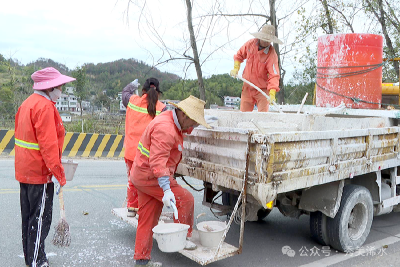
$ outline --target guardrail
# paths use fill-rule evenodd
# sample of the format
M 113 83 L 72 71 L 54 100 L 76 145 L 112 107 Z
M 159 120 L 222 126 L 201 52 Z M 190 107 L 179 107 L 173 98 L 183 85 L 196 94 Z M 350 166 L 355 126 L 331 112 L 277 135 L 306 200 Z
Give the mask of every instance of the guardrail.
M 124 149 L 123 144 L 125 135 L 85 133 L 66 132 L 62 155 L 66 157 L 89 157 L 124 158 Z M 0 130 L 0 155 L 10 156 L 14 156 L 15 151 L 14 148 L 14 130 Z

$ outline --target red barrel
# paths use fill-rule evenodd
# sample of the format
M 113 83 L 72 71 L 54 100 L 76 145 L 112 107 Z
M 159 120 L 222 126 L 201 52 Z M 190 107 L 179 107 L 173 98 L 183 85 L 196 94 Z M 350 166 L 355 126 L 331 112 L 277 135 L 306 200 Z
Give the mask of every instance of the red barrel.
M 350 108 L 356 108 L 375 109 L 380 108 L 382 85 L 382 68 L 381 66 L 383 54 L 383 37 L 380 35 L 351 33 L 353 34 L 335 34 L 322 36 L 318 38 L 318 53 L 316 102 L 316 106 L 323 107 L 334 107 L 343 103 Z

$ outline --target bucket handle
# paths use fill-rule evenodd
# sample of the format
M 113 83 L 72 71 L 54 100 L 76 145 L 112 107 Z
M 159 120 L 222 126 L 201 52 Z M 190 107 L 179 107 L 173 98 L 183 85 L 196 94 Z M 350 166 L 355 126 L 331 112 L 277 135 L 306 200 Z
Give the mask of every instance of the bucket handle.
M 198 219 L 201 217 L 206 215 L 206 213 L 200 213 L 200 214 L 196 216 L 196 226 L 198 223 Z
M 206 215 L 206 213 L 200 213 L 200 214 L 196 216 L 196 228 L 198 224 L 198 219 L 201 217 Z M 204 228 L 208 231 L 211 232 L 215 230 L 211 227 L 205 224 L 203 227 Z M 220 221 L 222 222 L 221 219 Z M 226 225 L 226 222 L 225 223 Z

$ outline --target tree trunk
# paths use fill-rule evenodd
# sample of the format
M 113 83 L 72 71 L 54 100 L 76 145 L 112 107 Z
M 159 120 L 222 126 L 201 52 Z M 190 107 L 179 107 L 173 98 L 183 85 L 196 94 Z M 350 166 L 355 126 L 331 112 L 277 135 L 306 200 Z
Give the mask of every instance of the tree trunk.
M 79 101 L 80 105 L 80 113 L 82 128 L 82 133 L 84 133 L 84 129 L 83 125 L 84 127 L 83 117 L 83 113 L 82 100 Z
M 196 70 L 198 80 L 198 84 L 200 96 L 200 100 L 201 99 L 205 101 L 205 90 L 202 76 L 202 72 L 200 63 L 199 58 L 196 41 L 193 28 L 192 19 L 192 7 L 191 0 L 186 0 L 187 10 L 187 16 L 188 28 L 190 35 L 190 40 L 193 53 L 193 60 Z
M 281 62 L 279 44 L 275 43 L 273 45 L 278 57 L 278 64 L 280 72 L 280 76 L 279 83 L 280 90 L 278 94 L 277 95 L 277 103 L 279 104 L 283 104 L 284 102 L 284 87 L 283 78 L 284 78 L 282 74 Z M 275 35 L 278 37 L 277 23 L 276 20 L 275 0 L 269 0 L 270 14 L 271 26 L 272 24 L 275 28 Z
M 392 59 L 396 57 L 396 52 L 393 47 L 392 41 L 391 40 L 386 26 L 385 15 L 384 13 L 382 0 L 378 0 L 378 4 L 380 13 L 380 18 L 378 18 L 379 21 L 382 27 L 382 31 L 384 35 L 387 47 L 388 47 L 388 53 Z M 393 65 L 398 79 L 399 77 L 399 61 L 393 60 Z
M 379 11 L 375 9 L 370 0 L 366 0 L 366 2 L 371 10 L 371 11 L 375 16 L 380 24 L 381 24 L 382 32 L 384 36 L 388 50 L 389 59 L 391 58 L 395 58 L 396 56 L 396 52 L 393 47 L 393 44 L 391 40 L 387 29 L 384 11 L 383 6 L 383 1 L 381 0 L 377 0 L 377 4 Z M 395 60 L 393 60 L 393 65 L 397 76 L 399 79 L 399 62 Z
M 328 34 L 332 34 L 334 33 L 333 29 L 333 25 L 331 15 L 328 7 L 327 0 L 320 0 L 324 8 L 326 17 L 328 21 L 328 26 L 329 30 Z

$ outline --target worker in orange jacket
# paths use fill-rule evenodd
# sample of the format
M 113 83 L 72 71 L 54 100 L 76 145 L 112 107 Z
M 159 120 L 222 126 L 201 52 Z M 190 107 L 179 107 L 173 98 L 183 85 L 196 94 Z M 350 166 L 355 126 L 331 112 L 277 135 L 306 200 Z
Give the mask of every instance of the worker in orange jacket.
M 150 261 L 153 241 L 152 228 L 157 225 L 163 206 L 171 207 L 171 202 L 175 202 L 179 216 L 179 220 L 174 221 L 189 225 L 188 237 L 191 236 L 194 217 L 194 199 L 190 192 L 179 185 L 173 177 L 177 167 L 182 157 L 183 143 L 184 132 L 200 124 L 208 128 L 212 128 L 206 122 L 204 118 L 204 108 L 205 102 L 193 96 L 191 96 L 177 104 L 170 103 L 177 109 L 164 112 L 159 115 L 147 126 L 140 140 L 138 147 L 138 151 L 135 158 L 134 165 L 130 174 L 130 178 L 137 189 L 139 202 L 139 209 L 138 213 L 139 217 L 135 245 L 135 254 L 136 266 L 161 266 L 161 263 Z M 188 240 L 185 247 L 187 249 L 195 249 L 196 245 Z
M 62 85 L 76 79 L 63 75 L 56 69 L 50 67 L 37 71 L 32 74 L 34 93 L 25 100 L 18 109 L 15 120 L 15 179 L 20 182 L 20 200 L 22 223 L 22 239 L 24 256 L 26 265 L 42 267 L 49 266 L 44 249 L 45 240 L 48 234 L 52 220 L 53 197 L 55 188 L 54 183 L 58 185 L 56 189 L 57 195 L 60 187 L 66 184 L 64 169 L 61 163 L 61 158 L 65 132 L 62 120 L 55 106 L 55 102 L 61 95 Z
M 142 90 L 142 97 L 134 94 L 140 84 L 139 84 L 137 79 L 132 82 L 125 87 L 122 92 L 122 99 L 123 105 L 127 108 L 125 124 L 125 137 L 124 142 L 125 152 L 125 156 L 124 156 L 127 169 L 128 180 L 127 193 L 127 217 L 135 217 L 138 210 L 138 198 L 136 189 L 129 178 L 129 174 L 131 170 L 140 138 L 146 127 L 153 119 L 163 111 L 166 110 L 166 105 L 158 100 L 159 96 L 161 93 L 159 85 L 159 81 L 155 78 L 148 78 L 144 84 Z
M 234 68 L 230 73 L 231 76 L 236 77 L 239 71 L 241 63 L 246 59 L 247 59 L 245 68 L 243 74 L 243 78 L 257 86 L 268 95 L 272 101 L 276 102 L 276 94 L 279 90 L 279 82 L 280 76 L 277 53 L 271 43 L 272 42 L 282 44 L 284 43 L 275 36 L 275 27 L 271 25 L 264 25 L 259 33 L 251 33 L 255 38 L 248 41 L 242 46 L 234 57 Z M 253 111 L 255 103 L 257 106 L 259 112 L 267 112 L 269 109 L 269 102 L 261 93 L 246 83 L 244 83 L 242 88 L 240 110 L 244 112 Z

